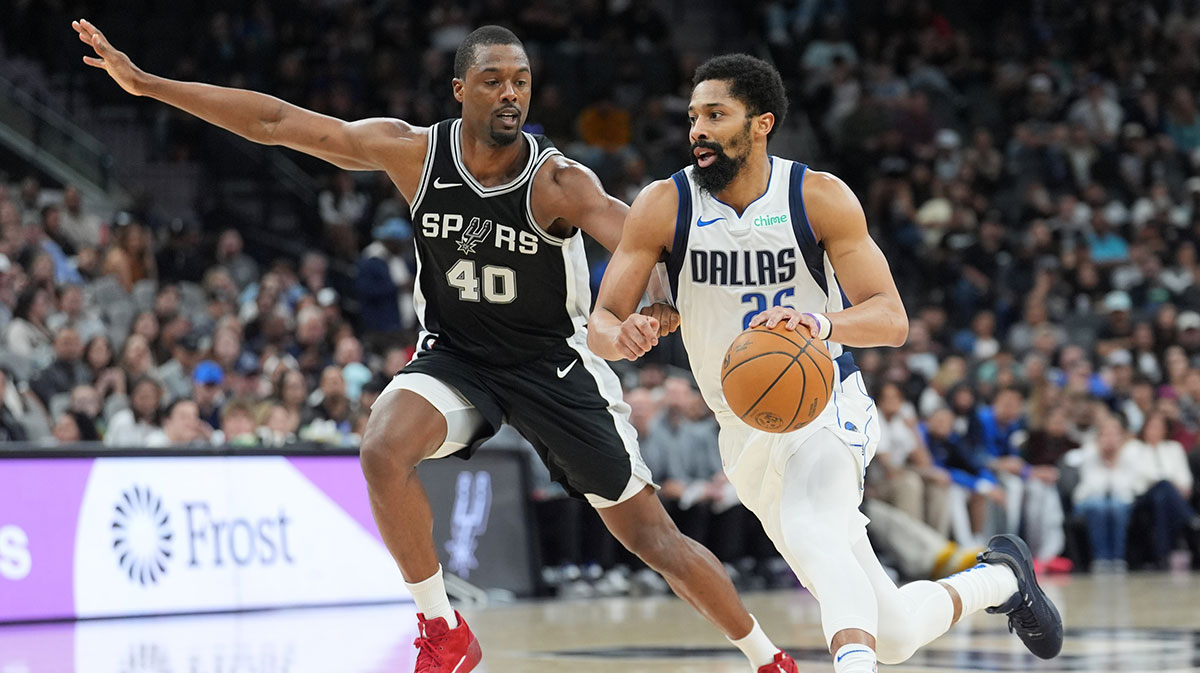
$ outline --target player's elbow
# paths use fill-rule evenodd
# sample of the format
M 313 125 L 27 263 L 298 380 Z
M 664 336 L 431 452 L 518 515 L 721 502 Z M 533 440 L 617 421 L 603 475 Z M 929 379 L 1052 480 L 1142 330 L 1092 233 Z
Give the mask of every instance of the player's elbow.
M 889 338 L 885 345 L 891 347 L 901 347 L 906 343 L 909 330 L 909 322 L 906 313 L 901 309 L 898 313 L 894 314 L 889 325 Z

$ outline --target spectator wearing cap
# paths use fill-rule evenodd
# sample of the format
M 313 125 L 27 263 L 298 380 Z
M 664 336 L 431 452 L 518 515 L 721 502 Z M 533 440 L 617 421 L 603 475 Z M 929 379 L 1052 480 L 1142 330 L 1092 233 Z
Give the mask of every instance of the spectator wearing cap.
M 69 325 L 61 328 L 55 336 L 53 345 L 55 356 L 54 361 L 35 376 L 31 383 L 31 388 L 44 405 L 48 407 L 55 396 L 68 392 L 77 385 L 90 382 L 91 376 L 87 366 L 82 362 L 83 350 L 83 343 L 77 330 Z
M 230 228 L 222 231 L 218 239 L 216 254 L 216 260 L 229 274 L 239 291 L 243 290 L 252 283 L 258 280 L 259 274 L 258 264 L 244 252 L 244 242 L 239 230 Z
M 398 340 L 402 333 L 415 325 L 412 291 L 415 277 L 410 265 L 413 231 L 410 223 L 401 217 L 391 217 L 371 231 L 375 240 L 365 248 L 359 261 L 355 285 L 360 303 L 360 317 L 368 342 L 378 349 L 390 340 Z
M 1097 351 L 1102 357 L 1117 349 L 1127 349 L 1132 346 L 1133 324 L 1131 317 L 1133 305 L 1129 294 L 1120 290 L 1115 290 L 1108 293 L 1104 298 L 1103 305 L 1106 315 L 1106 320 L 1099 328 L 1097 332 Z
M 1193 311 L 1184 311 L 1176 317 L 1175 325 L 1177 333 L 1176 342 L 1181 346 L 1188 357 L 1194 359 L 1200 356 L 1200 313 Z
M 130 389 L 129 407 L 116 412 L 111 418 L 103 442 L 109 446 L 132 448 L 148 446 L 150 439 L 162 431 L 159 425 L 159 412 L 163 394 L 162 385 L 152 377 L 145 376 L 134 381 Z
M 157 278 L 157 268 L 151 244 L 151 238 L 148 230 L 128 213 L 119 213 L 116 219 L 115 244 L 109 248 L 103 264 L 103 274 L 115 276 L 127 293 L 131 292 L 135 283 L 148 278 Z
M 191 399 L 196 403 L 200 418 L 212 427 L 220 427 L 220 415 L 224 395 L 223 386 L 225 379 L 221 366 L 213 360 L 203 360 L 196 365 L 192 375 L 192 388 Z
M 156 375 L 165 388 L 166 395 L 169 399 L 190 398 L 192 394 L 193 373 L 207 350 L 202 336 L 194 332 L 185 335 L 177 341 L 172 349 L 173 357 L 157 369 Z
M 243 398 L 258 399 L 266 396 L 260 388 L 260 383 L 264 380 L 260 376 L 260 360 L 255 354 L 249 351 L 243 351 L 237 360 L 232 369 L 227 372 L 227 389 L 230 395 L 235 398 Z

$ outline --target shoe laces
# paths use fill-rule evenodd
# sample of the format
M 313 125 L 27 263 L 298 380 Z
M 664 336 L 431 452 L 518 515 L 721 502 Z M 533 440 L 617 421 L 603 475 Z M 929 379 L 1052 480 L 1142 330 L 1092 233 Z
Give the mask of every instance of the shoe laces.
M 1021 605 L 1009 613 L 1009 630 L 1012 634 L 1017 628 L 1026 633 L 1035 633 L 1039 631 L 1039 622 L 1032 608 L 1032 599 L 1028 597 L 1023 596 Z
M 441 670 L 442 658 L 441 654 L 442 648 L 436 641 L 442 638 L 421 636 L 414 640 L 413 644 L 418 649 L 418 653 L 415 673 L 433 673 Z

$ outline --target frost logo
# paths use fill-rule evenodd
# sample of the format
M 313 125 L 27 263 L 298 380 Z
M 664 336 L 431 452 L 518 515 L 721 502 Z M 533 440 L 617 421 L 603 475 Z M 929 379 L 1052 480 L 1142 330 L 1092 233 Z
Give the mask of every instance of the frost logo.
M 131 580 L 143 586 L 156 583 L 166 571 L 167 563 L 172 557 L 172 543 L 173 535 L 168 512 L 163 506 L 162 499 L 147 488 L 136 486 L 124 492 L 116 505 L 112 526 L 114 551 L 117 555 L 119 565 Z
M 469 577 L 470 571 L 478 567 L 475 551 L 477 547 L 477 538 L 486 531 L 492 496 L 490 473 L 481 471 L 473 474 L 467 470 L 458 474 L 451 524 L 452 530 L 452 537 L 446 544 L 446 550 L 450 553 L 449 569 L 464 578 Z

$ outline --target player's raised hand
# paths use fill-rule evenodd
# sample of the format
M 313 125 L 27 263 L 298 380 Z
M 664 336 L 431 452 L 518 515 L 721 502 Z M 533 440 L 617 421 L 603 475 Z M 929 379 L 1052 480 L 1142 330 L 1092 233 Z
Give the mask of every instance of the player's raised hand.
M 632 360 L 638 359 L 658 343 L 659 321 L 655 318 L 638 313 L 629 315 L 622 323 L 616 344 L 622 358 Z
M 144 73 L 134 65 L 127 55 L 113 47 L 96 27 L 84 18 L 72 22 L 72 26 L 76 31 L 81 41 L 91 46 L 97 56 L 84 56 L 83 61 L 88 65 L 105 70 L 124 90 L 133 95 L 142 95 L 137 83 Z
M 676 309 L 668 304 L 663 302 L 658 302 L 642 308 L 639 312 L 643 315 L 656 319 L 659 323 L 658 337 L 666 336 L 678 329 L 680 322 L 680 316 Z

